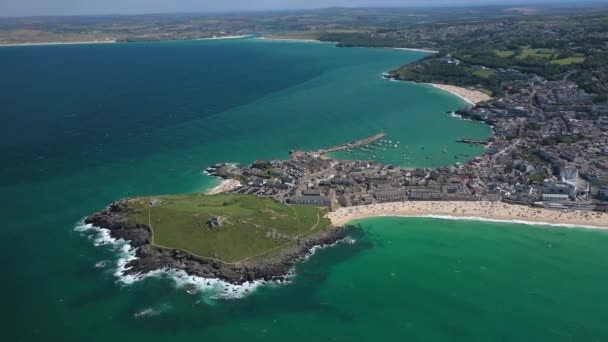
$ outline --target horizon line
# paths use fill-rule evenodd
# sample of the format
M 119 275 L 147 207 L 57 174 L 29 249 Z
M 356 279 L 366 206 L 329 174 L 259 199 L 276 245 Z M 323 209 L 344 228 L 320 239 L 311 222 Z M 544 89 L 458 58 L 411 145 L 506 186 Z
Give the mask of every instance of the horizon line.
M 608 1 L 604 0 L 587 0 L 579 1 L 575 0 L 559 1 L 550 1 L 530 4 L 524 2 L 508 4 L 449 4 L 451 5 L 414 4 L 399 6 L 337 6 L 306 8 L 247 9 L 238 9 L 206 11 L 199 10 L 193 11 L 140 12 L 126 13 L 91 13 L 69 14 L 10 15 L 6 16 L 0 15 L 0 19 L 39 18 L 58 18 L 81 17 L 113 17 L 168 15 L 236 15 L 245 13 L 254 14 L 289 12 L 299 12 L 348 9 L 413 9 L 456 8 L 477 8 L 502 7 L 506 8 L 522 6 L 530 8 L 537 7 L 585 8 L 592 7 L 597 7 L 608 8 Z

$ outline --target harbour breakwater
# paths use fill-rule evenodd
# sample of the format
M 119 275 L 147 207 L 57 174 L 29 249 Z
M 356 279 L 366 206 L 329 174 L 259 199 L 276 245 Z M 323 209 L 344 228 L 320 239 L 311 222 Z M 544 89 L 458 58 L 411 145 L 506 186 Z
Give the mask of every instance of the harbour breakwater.
M 364 139 L 353 141 L 351 142 L 319 149 L 312 152 L 315 154 L 321 155 L 333 152 L 350 149 L 369 144 L 378 140 L 386 136 L 388 134 L 381 132 L 375 135 Z

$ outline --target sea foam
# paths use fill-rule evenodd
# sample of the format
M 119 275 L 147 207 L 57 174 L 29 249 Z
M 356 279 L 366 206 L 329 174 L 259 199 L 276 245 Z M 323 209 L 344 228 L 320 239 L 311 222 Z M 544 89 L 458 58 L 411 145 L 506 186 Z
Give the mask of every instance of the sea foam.
M 116 262 L 116 269 L 114 274 L 121 283 L 130 284 L 137 280 L 137 276 L 124 274 L 129 268 L 126 266 L 133 260 L 138 259 L 135 255 L 136 249 L 131 246 L 125 239 L 116 239 L 112 237 L 108 229 L 98 227 L 91 224 L 87 224 L 82 221 L 78 222 L 74 230 L 84 234 L 89 233 L 88 237 L 93 240 L 93 245 L 97 247 L 102 246 L 109 246 L 114 251 L 118 251 L 118 259 Z M 107 266 L 108 262 L 106 259 L 95 264 L 95 267 L 103 267 Z
M 430 218 L 436 219 L 451 220 L 473 221 L 484 222 L 506 223 L 517 224 L 529 225 L 534 226 L 546 226 L 568 228 L 576 228 L 599 229 L 606 229 L 598 226 L 588 225 L 571 224 L 561 223 L 555 223 L 543 222 L 520 220 L 514 220 L 492 219 L 480 217 L 472 216 L 461 216 L 439 215 L 434 215 L 430 214 L 428 215 L 422 215 L 402 216 L 405 217 Z
M 295 266 L 288 271 L 283 280 L 273 280 L 269 281 L 259 280 L 251 282 L 246 282 L 242 284 L 232 284 L 216 278 L 206 278 L 189 275 L 184 270 L 166 269 L 161 269 L 149 272 L 138 279 L 150 277 L 161 277 L 166 276 L 173 280 L 177 287 L 182 288 L 193 286 L 207 298 L 212 299 L 229 299 L 242 298 L 252 293 L 258 288 L 279 285 L 288 285 L 296 275 Z M 330 245 L 320 245 L 314 246 L 297 261 L 306 261 L 315 254 L 319 250 L 335 246 L 340 243 L 354 244 L 355 240 L 348 237 L 339 240 Z
M 115 270 L 113 274 L 121 284 L 128 285 L 149 278 L 159 278 L 166 277 L 172 280 L 177 288 L 195 287 L 197 293 L 207 300 L 218 299 L 229 299 L 242 298 L 252 293 L 257 289 L 263 286 L 268 286 L 288 284 L 295 275 L 295 267 L 291 268 L 285 277 L 286 280 L 276 280 L 268 281 L 260 280 L 238 284 L 232 284 L 217 278 L 206 278 L 190 275 L 181 270 L 166 268 L 156 270 L 145 273 L 127 274 L 130 262 L 137 259 L 136 249 L 123 239 L 116 239 L 112 237 L 108 229 L 97 227 L 80 220 L 73 230 L 84 234 L 89 233 L 95 246 L 110 246 L 114 251 L 118 251 L 118 257 Z M 330 245 L 314 246 L 305 254 L 298 261 L 306 261 L 318 251 L 342 243 L 354 244 L 355 240 L 348 237 L 339 240 Z M 96 267 L 107 265 L 107 259 L 97 263 Z M 142 314 L 146 316 L 150 312 Z
M 149 278 L 167 277 L 173 280 L 176 286 L 180 288 L 188 286 L 194 286 L 204 297 L 213 298 L 240 298 L 252 292 L 260 286 L 268 282 L 261 281 L 247 282 L 240 285 L 234 285 L 218 279 L 203 278 L 189 275 L 185 271 L 170 269 L 161 269 L 142 274 L 127 274 L 130 262 L 137 259 L 136 254 L 136 249 L 123 239 L 116 239 L 112 237 L 109 230 L 81 222 L 73 229 L 78 232 L 89 233 L 95 246 L 111 246 L 113 250 L 118 251 L 118 257 L 115 270 L 113 274 L 120 283 L 127 285 Z M 106 266 L 105 260 L 97 263 L 95 267 Z M 150 311 L 148 312 L 143 312 L 141 316 L 147 316 L 154 313 Z
M 463 116 L 452 111 L 448 113 L 449 116 L 460 120 L 467 121 L 472 121 L 471 119 L 465 118 Z

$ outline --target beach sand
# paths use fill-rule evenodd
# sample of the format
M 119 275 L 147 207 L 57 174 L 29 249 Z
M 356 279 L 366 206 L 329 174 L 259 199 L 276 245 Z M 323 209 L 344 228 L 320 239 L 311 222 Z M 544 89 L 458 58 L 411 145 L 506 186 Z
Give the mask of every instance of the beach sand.
M 422 52 L 433 53 L 437 53 L 440 51 L 424 49 L 414 48 L 394 48 L 392 49 L 399 50 L 411 51 Z
M 241 186 L 241 182 L 239 180 L 235 179 L 225 179 L 227 180 L 222 180 L 222 182 L 217 186 L 208 191 L 207 194 L 210 195 L 218 194 L 230 191 L 235 189 Z
M 116 43 L 116 41 L 114 40 L 103 40 L 101 41 L 85 41 L 63 42 L 53 42 L 25 43 L 16 43 L 0 44 L 0 47 L 4 46 L 8 47 L 9 46 L 33 46 L 56 45 L 67 45 L 90 44 L 101 44 Z
M 333 226 L 340 226 L 356 219 L 379 216 L 426 217 L 451 218 L 478 220 L 492 220 L 512 222 L 559 225 L 564 226 L 573 226 L 608 229 L 608 213 L 604 213 L 585 211 L 563 211 L 529 207 L 522 205 L 514 205 L 501 202 L 463 201 L 407 201 L 403 202 L 395 202 L 349 207 L 342 207 L 325 215 L 332 221 Z
M 429 83 L 429 85 L 443 90 L 451 93 L 461 98 L 471 104 L 474 105 L 481 102 L 486 101 L 491 99 L 490 96 L 480 91 L 476 90 L 467 89 L 467 88 L 450 85 L 439 84 L 433 83 Z
M 229 36 L 217 36 L 206 38 L 198 38 L 194 40 L 212 40 L 231 39 L 240 39 L 250 37 L 249 35 L 231 35 Z
M 278 36 L 276 37 L 271 36 L 269 37 L 265 37 L 261 36 L 263 37 L 257 37 L 255 38 L 261 40 L 280 41 L 289 41 L 308 42 L 321 42 L 321 41 L 316 39 L 302 38 L 291 38 Z

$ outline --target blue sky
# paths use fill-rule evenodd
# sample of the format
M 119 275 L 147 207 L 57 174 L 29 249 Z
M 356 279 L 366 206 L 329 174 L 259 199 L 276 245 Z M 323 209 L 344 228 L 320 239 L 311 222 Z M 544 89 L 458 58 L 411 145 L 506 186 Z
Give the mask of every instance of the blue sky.
M 336 6 L 352 7 L 371 6 L 387 6 L 456 5 L 479 4 L 526 4 L 551 2 L 556 3 L 561 3 L 565 1 L 553 0 L 0 0 L 0 16 L 51 15 L 100 14 L 124 14 L 174 12 L 196 12 L 254 10 L 289 9 L 318 8 Z M 608 2 L 608 0 L 596 0 L 596 2 Z

